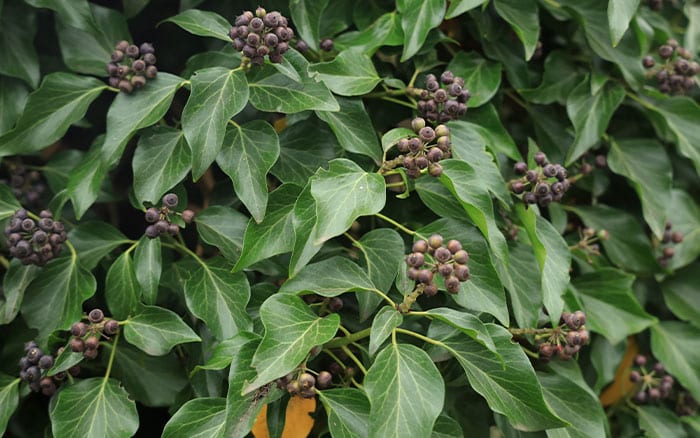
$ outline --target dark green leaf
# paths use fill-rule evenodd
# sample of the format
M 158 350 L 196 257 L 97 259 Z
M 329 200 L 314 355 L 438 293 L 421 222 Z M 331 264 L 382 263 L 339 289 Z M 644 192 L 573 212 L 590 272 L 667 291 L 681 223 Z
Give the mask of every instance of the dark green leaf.
M 116 380 L 98 377 L 82 380 L 61 390 L 57 395 L 55 403 L 51 405 L 49 412 L 54 436 L 98 436 L 107 438 L 132 436 L 138 430 L 139 420 L 135 403 Z
M 219 258 L 200 263 L 183 286 L 188 309 L 197 317 L 203 320 L 217 339 L 221 340 L 229 338 L 242 330 L 249 330 L 251 326 L 250 317 L 246 311 L 246 306 L 250 298 L 250 288 L 244 273 L 231 274 L 229 266 Z
M 197 230 L 201 239 L 205 242 L 218 248 L 221 252 L 229 261 L 236 261 L 240 255 L 243 244 L 243 238 L 248 218 L 241 213 L 231 208 L 218 205 L 214 205 L 204 210 L 196 216 Z
M 398 10 L 401 14 L 401 26 L 404 32 L 404 45 L 401 60 L 402 62 L 407 60 L 417 53 L 424 43 L 431 29 L 435 28 L 442 22 L 446 7 L 446 0 L 397 0 L 396 5 Z
M 18 2 L 7 6 L 0 16 L 0 28 L 4 31 L 0 32 L 0 74 L 22 79 L 33 88 L 37 87 L 40 76 L 39 61 L 33 41 L 37 30 L 36 15 Z
M 330 90 L 339 95 L 344 96 L 357 96 L 369 93 L 381 80 L 372 62 L 371 58 L 358 49 L 352 49 L 343 51 L 330 62 L 315 64 L 309 66 L 309 71 L 312 75 L 315 73 L 319 79 L 323 81 Z
M 685 97 L 676 97 L 672 99 L 667 99 L 659 102 L 655 105 L 648 104 L 645 107 L 663 116 L 668 127 L 675 137 L 679 152 L 692 161 L 696 168 L 700 173 L 700 148 L 696 145 L 700 144 L 700 134 L 695 127 L 695 122 L 700 116 L 700 106 L 692 99 Z
M 510 247 L 510 262 L 509 271 L 513 280 L 514 289 L 509 291 L 509 294 L 514 315 L 519 327 L 533 327 L 537 326 L 540 313 L 543 304 L 542 299 L 542 295 L 532 292 L 542 290 L 541 285 L 541 276 L 539 266 L 534 253 L 530 247 L 524 244 L 519 243 Z
M 184 108 L 182 115 L 182 129 L 189 145 L 192 150 L 192 173 L 195 180 L 199 179 L 215 159 L 221 150 L 229 120 L 244 108 L 248 100 L 248 87 L 245 75 L 242 70 L 232 70 L 220 67 L 213 67 L 197 71 L 191 78 L 191 93 Z M 246 162 L 245 158 L 238 157 L 241 162 Z
M 72 124 L 83 118 L 90 105 L 102 92 L 107 86 L 98 79 L 59 72 L 47 75 L 38 89 L 29 95 L 25 110 L 13 130 L 0 137 L 0 156 L 10 155 L 20 153 L 24 154 L 40 150 L 61 138 Z M 10 33 L 6 30 L 3 34 Z
M 292 20 L 295 29 L 312 50 L 319 50 L 319 40 L 323 37 L 320 33 L 320 27 L 322 15 L 328 4 L 328 0 L 291 0 L 289 5 Z
M 228 130 L 224 142 L 224 146 L 216 159 L 220 167 L 233 181 L 234 189 L 238 197 L 252 215 L 256 222 L 260 223 L 264 219 L 268 197 L 268 192 L 266 176 L 279 156 L 279 140 L 275 131 L 272 126 L 261 120 L 256 120 L 241 126 L 237 125 Z
M 20 379 L 2 375 L 0 375 L 0 434 L 5 434 L 7 424 L 17 408 L 19 403 L 19 387 Z
M 369 291 L 375 288 L 364 270 L 347 258 L 336 256 L 319 262 L 307 265 L 293 277 L 285 282 L 280 289 L 279 293 L 289 293 L 298 294 L 302 292 L 312 292 L 325 297 L 334 297 L 348 291 Z
M 10 130 L 15 124 L 21 115 L 26 103 L 29 92 L 27 86 L 20 81 L 16 79 L 4 76 L 0 76 L 0 136 Z
M 365 377 L 364 387 L 371 405 L 369 420 L 369 437 L 429 436 L 435 422 L 443 407 L 445 391 L 444 382 L 438 370 L 426 352 L 410 344 L 391 344 L 380 352 Z
M 186 436 L 190 438 L 215 438 L 224 436 L 224 429 L 226 418 L 226 399 L 222 397 L 203 398 L 191 399 L 186 403 L 170 418 L 163 431 L 162 437 L 179 437 Z
M 640 428 L 646 433 L 645 436 L 652 438 L 661 438 L 687 436 L 679 418 L 675 413 L 665 408 L 653 406 L 638 406 L 637 411 Z
M 96 290 L 96 281 L 93 275 L 78 263 L 74 257 L 63 257 L 51 261 L 43 269 L 41 274 L 30 284 L 31 294 L 26 295 L 22 304 L 21 311 L 28 325 L 39 331 L 39 339 L 45 340 L 53 330 L 67 330 L 73 322 L 81 320 L 82 314 L 82 303 L 93 295 Z
M 444 307 L 427 310 L 426 312 L 431 318 L 439 320 L 448 325 L 454 327 L 484 346 L 494 353 L 498 354 L 496 347 L 488 334 L 488 330 L 482 321 L 472 314 Z
M 283 184 L 270 194 L 266 215 L 262 222 L 258 223 L 253 219 L 248 222 L 243 241 L 241 256 L 234 267 L 235 271 L 241 270 L 257 262 L 292 250 L 294 245 L 294 234 L 289 232 L 293 227 L 294 214 L 293 210 L 295 202 L 302 190 L 299 186 L 292 184 Z
M 322 344 L 331 340 L 337 331 L 340 319 L 338 314 L 331 314 L 324 318 L 320 318 L 310 310 L 306 304 L 297 296 L 284 294 L 276 294 L 267 299 L 260 308 L 260 317 L 265 329 L 265 334 L 252 359 L 252 365 L 256 368 L 257 377 L 243 389 L 243 393 L 248 393 L 266 384 L 276 378 L 283 376 L 295 369 L 313 347 Z
M 470 108 L 478 107 L 489 101 L 495 94 L 498 90 L 501 82 L 501 68 L 500 64 L 483 59 L 480 55 L 475 52 L 458 52 L 451 60 L 447 68 L 457 76 L 464 78 L 465 83 L 464 88 L 469 90 L 471 97 L 468 103 Z
M 136 248 L 134 258 L 136 279 L 141 289 L 143 301 L 147 304 L 155 304 L 158 293 L 158 287 L 160 280 L 162 269 L 161 246 L 161 242 L 159 238 L 151 239 L 144 235 L 140 240 Z
M 2 184 L 0 187 L 0 220 L 2 220 L 13 216 L 16 211 L 22 207 L 15 197 L 10 188 L 8 184 Z
M 222 341 L 215 347 L 208 361 L 203 365 L 197 365 L 192 372 L 191 375 L 200 370 L 221 370 L 229 366 L 234 358 L 239 352 L 244 345 L 252 340 L 257 340 L 261 339 L 258 335 L 253 333 L 242 331 L 233 337 Z
M 191 342 L 201 342 L 201 340 L 179 316 L 170 310 L 156 306 L 141 306 L 124 324 L 123 330 L 126 341 L 150 355 L 157 356 L 165 355 L 176 345 Z
M 133 186 L 138 201 L 142 203 L 147 202 L 155 204 L 160 201 L 161 196 L 185 178 L 191 167 L 192 155 L 190 148 L 185 138 L 183 131 L 166 127 L 158 126 L 141 135 L 133 157 L 132 164 L 134 176 Z
M 134 262 L 130 252 L 124 252 L 116 259 L 107 272 L 105 283 L 105 299 L 112 315 L 121 320 L 126 319 L 132 312 L 140 301 L 142 293 L 141 287 L 138 283 L 135 272 Z
M 403 41 L 403 34 L 400 21 L 401 15 L 395 12 L 390 12 L 382 15 L 378 18 L 369 26 L 360 31 L 354 32 L 346 32 L 340 35 L 335 41 L 335 47 L 342 48 L 352 48 L 360 50 L 369 55 L 373 55 L 380 46 L 400 46 Z
M 70 348 L 65 348 L 61 353 L 56 356 L 55 360 L 54 365 L 51 369 L 47 371 L 47 375 L 52 376 L 63 371 L 67 371 L 74 366 L 82 362 L 84 358 L 83 354 L 71 351 Z
M 610 32 L 610 36 L 613 46 L 617 46 L 619 42 L 629 26 L 631 20 L 634 16 L 640 3 L 640 0 L 609 0 L 607 9 Z
M 455 0 L 450 2 L 447 13 L 445 18 L 450 19 L 458 16 L 485 3 L 488 0 Z
M 325 407 L 328 417 L 328 427 L 333 438 L 351 438 L 368 436 L 369 430 L 370 404 L 364 392 L 355 388 L 337 388 L 318 392 L 319 398 Z
M 379 349 L 387 338 L 391 335 L 394 329 L 402 324 L 403 320 L 403 315 L 394 308 L 390 306 L 383 306 L 372 320 L 371 331 L 369 346 L 369 351 L 370 355 L 374 355 Z
M 700 328 L 694 327 L 686 323 L 671 321 L 665 321 L 651 327 L 651 349 L 654 356 L 666 367 L 667 371 L 681 383 L 692 395 L 697 400 L 700 396 L 700 376 L 697 371 L 700 367 Z
M 216 38 L 228 42 L 232 42 L 229 36 L 229 32 L 231 26 L 227 20 L 214 12 L 193 9 L 188 9 L 163 21 L 165 22 L 172 22 L 190 33 L 195 35 Z
M 94 221 L 81 223 L 70 232 L 67 239 L 73 244 L 79 256 L 80 264 L 90 271 L 98 264 L 100 260 L 114 249 L 126 243 L 132 242 L 118 230 L 111 225 L 105 222 L 98 222 Z
M 512 138 L 501 122 L 498 113 L 493 105 L 489 104 L 470 111 L 469 121 L 467 122 L 481 134 L 488 148 L 495 153 L 501 153 L 516 161 L 522 160 L 522 157 Z
M 0 294 L 0 325 L 8 324 L 14 320 L 18 313 L 24 297 L 25 292 L 30 283 L 41 272 L 38 267 L 31 265 L 22 265 L 18 259 L 13 259 L 4 274 L 2 282 L 2 294 Z
M 674 244 L 674 255 L 669 264 L 671 269 L 678 269 L 691 263 L 697 259 L 700 254 L 700 209 L 696 201 L 687 193 L 681 190 L 673 189 L 671 195 L 671 200 L 668 211 L 669 219 L 672 223 L 672 230 L 682 233 L 683 237 L 683 241 L 678 244 Z
M 91 30 L 94 28 L 93 20 L 89 3 L 85 0 L 24 0 L 29 4 L 37 8 L 47 8 L 55 11 L 60 18 L 68 23 L 72 26 L 80 29 Z
M 535 0 L 494 0 L 495 9 L 502 18 L 509 23 L 522 42 L 525 49 L 525 59 L 530 59 L 535 51 L 539 38 L 540 28 L 537 3 Z
M 372 123 L 361 99 L 339 98 L 336 99 L 340 106 L 340 111 L 336 112 L 322 111 L 316 111 L 317 116 L 329 125 L 333 131 L 341 146 L 347 151 L 367 156 L 373 159 L 378 164 L 381 160 L 382 154 L 376 134 L 372 127 Z
M 674 314 L 679 318 L 689 322 L 700 329 L 700 289 L 696 288 L 700 279 L 700 265 L 695 263 L 676 273 L 671 277 L 666 278 L 661 285 L 665 303 Z
M 609 82 L 592 95 L 588 76 L 580 84 L 573 89 L 567 100 L 567 113 L 574 126 L 576 134 L 574 142 L 570 147 L 566 161 L 567 165 L 573 162 L 596 144 L 605 132 L 614 112 L 624 99 L 626 90 L 616 82 Z
M 530 102 L 540 104 L 550 104 L 554 102 L 564 105 L 570 93 L 575 86 L 581 82 L 581 76 L 567 53 L 561 50 L 553 50 L 547 57 L 544 64 L 544 72 L 542 80 L 536 88 L 522 89 L 518 91 L 520 95 Z

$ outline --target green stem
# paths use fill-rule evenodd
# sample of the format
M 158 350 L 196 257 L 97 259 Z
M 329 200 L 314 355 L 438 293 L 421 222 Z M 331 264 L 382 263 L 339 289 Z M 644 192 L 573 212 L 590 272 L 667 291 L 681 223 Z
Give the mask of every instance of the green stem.
M 406 185 L 401 181 L 399 182 L 397 182 L 386 184 L 386 188 L 403 187 Z
M 505 90 L 504 93 L 505 94 L 512 100 L 516 103 L 523 108 L 527 109 L 527 104 L 516 95 L 516 94 L 509 90 Z
M 553 329 L 549 328 L 543 328 L 539 329 L 533 328 L 508 328 L 508 331 L 512 334 L 516 336 L 529 335 L 550 334 Z
M 412 236 L 417 235 L 417 233 L 394 220 L 380 213 L 376 213 L 375 216 L 380 219 L 391 224 L 402 231 Z
M 199 256 L 184 245 L 176 241 L 173 243 L 162 242 L 163 246 L 179 250 L 181 252 L 186 255 L 188 255 L 195 259 L 198 263 L 208 270 L 208 266 L 205 263 Z
M 381 291 L 375 288 L 374 289 L 370 289 L 370 291 L 371 291 L 379 296 L 385 300 L 388 304 L 394 308 L 396 308 L 396 304 L 394 301 Z
M 328 342 L 323 345 L 324 351 L 334 349 L 341 348 L 352 343 L 370 336 L 371 332 L 371 327 L 367 327 L 367 328 L 343 337 L 338 337 L 334 338 Z
M 536 353 L 522 346 L 521 347 L 525 354 L 535 359 L 539 359 L 539 355 Z
M 109 86 L 106 86 L 106 89 L 113 92 L 118 93 L 121 91 L 117 88 Z
M 369 98 L 381 98 L 389 96 L 401 96 L 406 94 L 406 89 L 400 89 L 392 90 L 388 89 L 388 90 L 377 92 L 367 94 L 362 97 Z
M 103 380 L 102 386 L 101 390 L 104 391 L 104 388 L 110 376 L 117 348 L 117 344 L 119 339 L 119 331 L 114 337 L 113 345 L 112 343 L 111 348 L 110 356 Z
M 74 247 L 70 241 L 66 239 L 65 244 L 69 249 L 71 253 L 71 259 L 73 263 L 75 263 L 77 259 L 77 253 Z
M 430 338 L 410 330 L 405 329 L 397 327 L 393 332 L 396 333 L 401 333 L 409 335 L 428 343 L 438 346 L 445 346 L 442 342 L 434 340 Z
M 347 346 L 342 346 L 341 348 L 350 358 L 358 367 L 362 372 L 364 376 L 368 373 L 366 369 L 362 363 Z
M 6 269 L 10 268 L 9 267 L 9 262 L 4 256 L 0 255 L 0 265 L 1 265 Z
M 389 97 L 383 97 L 380 99 L 390 102 L 412 109 L 413 109 L 417 108 L 413 104 L 397 99 Z
M 644 107 L 651 110 L 654 110 L 655 108 L 653 105 L 648 102 L 645 101 L 639 97 L 635 94 L 629 91 L 626 91 L 626 95 L 630 98 L 638 103 Z
M 409 82 L 408 87 L 409 88 L 413 88 L 415 82 L 420 72 L 420 70 L 416 69 L 413 74 Z
M 241 126 L 233 120 L 231 119 L 229 119 L 228 123 L 232 125 L 238 129 L 240 130 L 241 128 Z

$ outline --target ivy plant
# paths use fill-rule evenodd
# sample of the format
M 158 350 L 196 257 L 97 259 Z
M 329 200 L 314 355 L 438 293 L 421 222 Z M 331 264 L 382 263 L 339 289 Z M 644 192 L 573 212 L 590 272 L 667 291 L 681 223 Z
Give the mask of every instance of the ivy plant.
M 214 0 L 93 0 L 0 0 L 0 285 L 0 434 L 16 437 L 245 436 L 392 437 L 469 436 L 700 436 L 700 206 L 700 90 L 700 3 L 657 0 L 270 0 L 268 4 Z

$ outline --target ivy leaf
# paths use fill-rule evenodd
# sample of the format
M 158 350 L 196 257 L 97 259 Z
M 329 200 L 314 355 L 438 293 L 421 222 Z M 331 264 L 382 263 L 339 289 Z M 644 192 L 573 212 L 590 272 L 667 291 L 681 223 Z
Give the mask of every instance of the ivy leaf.
M 319 49 L 319 42 L 321 38 L 320 29 L 322 15 L 328 4 L 328 0 L 291 0 L 289 7 L 291 13 L 291 17 L 296 29 L 300 36 L 308 45 L 312 49 L 316 51 Z
M 131 241 L 118 230 L 108 223 L 104 222 L 91 221 L 82 223 L 75 227 L 68 235 L 68 239 L 74 246 L 79 257 L 80 264 L 88 270 L 91 270 L 96 267 L 100 260 L 116 248 Z
M 646 139 L 628 139 L 619 141 L 612 141 L 610 151 L 608 155 L 608 165 L 612 171 L 626 177 L 635 189 L 641 201 L 644 218 L 654 233 L 659 239 L 663 236 L 665 229 L 666 217 L 671 199 L 672 179 L 672 168 L 671 163 L 662 145 L 658 141 Z
M 509 23 L 522 42 L 525 50 L 525 59 L 529 60 L 532 56 L 536 48 L 539 38 L 540 28 L 537 2 L 534 0 L 494 0 L 494 4 L 496 11 L 505 21 Z
M 430 31 L 440 25 L 443 20 L 446 7 L 446 0 L 398 0 L 396 3 L 398 11 L 401 13 L 401 26 L 404 32 L 404 45 L 401 59 L 401 63 L 407 60 L 417 53 L 424 43 Z
M 336 256 L 325 260 L 305 266 L 300 272 L 283 284 L 279 291 L 281 293 L 289 293 L 298 294 L 304 292 L 312 292 L 325 297 L 335 297 L 345 292 L 358 290 L 369 291 L 375 288 L 366 273 L 356 264 L 344 257 Z
M 484 346 L 461 332 L 435 320 L 431 325 L 428 336 L 441 342 L 443 347 L 455 358 L 465 371 L 470 384 L 476 392 L 483 396 L 492 410 L 506 416 L 512 426 L 519 430 L 530 431 L 561 427 L 568 424 L 557 417 L 546 404 L 541 387 L 529 360 L 518 344 L 511 342 L 512 336 L 505 328 L 492 324 L 485 324 L 490 335 L 501 357 L 502 361 Z
M 8 376 L 0 375 L 0 434 L 4 435 L 9 421 L 19 404 L 19 383 L 22 381 L 18 378 L 12 378 Z
M 601 242 L 606 254 L 617 266 L 637 272 L 653 272 L 659 268 L 654 257 L 650 243 L 642 227 L 635 217 L 624 211 L 602 205 L 585 207 L 566 207 L 581 218 L 586 226 L 599 230 L 603 229 L 609 231 L 610 238 Z
M 397 127 L 399 128 L 394 128 L 388 131 L 382 136 L 381 141 L 383 151 L 387 151 L 397 144 L 400 139 L 415 135 L 415 133 L 412 129 L 401 127 Z
M 127 437 L 135 434 L 139 425 L 139 419 L 135 403 L 115 379 L 108 379 L 97 377 L 82 380 L 59 391 L 56 397 L 56 401 L 50 406 L 49 411 L 54 436 L 98 436 L 107 438 L 116 437 Z
M 622 37 L 628 28 L 631 20 L 634 16 L 640 3 L 640 0 L 625 0 L 619 1 L 613 0 L 609 0 L 607 10 L 611 40 L 613 47 L 618 45 Z
M 318 392 L 319 399 L 323 404 L 326 410 L 328 417 L 328 427 L 333 438 L 343 438 L 366 437 L 369 433 L 370 404 L 364 392 L 355 388 L 338 388 Z
M 499 63 L 485 60 L 480 55 L 475 52 L 458 52 L 451 60 L 447 68 L 457 76 L 464 78 L 465 83 L 464 88 L 469 90 L 471 97 L 469 100 L 469 107 L 472 108 L 478 107 L 489 101 L 499 89 L 501 81 L 501 67 Z
M 640 406 L 636 408 L 640 428 L 645 432 L 645 436 L 652 438 L 664 438 L 672 436 L 687 436 L 679 417 L 673 412 L 665 408 L 653 406 Z
M 28 87 L 19 80 L 5 76 L 0 76 L 0 106 L 2 110 L 0 113 L 0 136 L 11 130 L 21 115 L 26 103 L 29 92 Z
M 229 265 L 227 265 L 219 258 L 200 262 L 189 278 L 184 284 L 184 291 L 188 309 L 198 318 L 203 320 L 217 339 L 222 340 L 233 336 L 240 331 L 251 329 L 251 319 L 246 310 L 246 306 L 250 298 L 250 287 L 244 273 L 231 274 Z
M 493 352 L 498 355 L 497 349 L 493 341 L 488 334 L 488 330 L 484 324 L 479 318 L 472 314 L 445 307 L 431 309 L 426 311 L 431 317 L 457 329 L 464 333 Z
M 670 262 L 670 268 L 675 270 L 694 262 L 700 254 L 700 209 L 696 201 L 687 193 L 681 190 L 673 189 L 671 195 L 671 201 L 669 207 L 669 218 L 672 223 L 673 231 L 677 231 L 683 234 L 683 242 L 674 245 L 674 255 Z
M 516 161 L 522 160 L 522 157 L 513 139 L 503 125 L 496 109 L 491 103 L 470 111 L 469 122 L 465 122 L 480 133 L 489 149 L 495 153 L 501 153 Z
M 349 152 L 355 153 L 367 156 L 373 159 L 378 164 L 381 160 L 381 151 L 377 137 L 373 129 L 368 129 L 372 123 L 361 99 L 336 98 L 340 106 L 340 111 L 336 112 L 322 111 L 316 111 L 317 116 L 330 126 L 343 149 Z
M 260 336 L 254 333 L 242 331 L 232 338 L 226 339 L 217 344 L 212 353 L 208 361 L 203 365 L 197 365 L 190 374 L 190 376 L 201 370 L 221 370 L 231 365 L 233 359 L 241 350 L 243 346 L 253 340 L 260 340 Z
M 624 99 L 626 90 L 616 82 L 609 82 L 592 95 L 588 76 L 578 86 L 573 89 L 567 100 L 567 113 L 574 126 L 576 134 L 574 142 L 570 147 L 566 161 L 567 165 L 572 163 L 597 143 L 605 132 L 614 112 Z
M 553 324 L 557 323 L 564 306 L 562 295 L 569 281 L 569 270 L 571 262 L 571 254 L 566 242 L 549 221 L 534 212 L 533 208 L 527 209 L 521 204 L 517 204 L 516 210 L 527 232 L 540 268 L 541 273 L 542 301 L 549 314 Z
M 248 393 L 271 381 L 288 373 L 295 369 L 313 347 L 329 341 L 333 338 L 338 328 L 340 317 L 336 314 L 331 314 L 324 318 L 320 318 L 310 310 L 306 304 L 298 296 L 283 294 L 276 294 L 268 298 L 262 305 L 259 312 L 261 320 L 265 328 L 265 334 L 252 359 L 252 365 L 257 369 L 257 377 L 242 390 L 244 394 Z
M 109 268 L 105 281 L 105 299 L 112 315 L 121 320 L 126 319 L 136 307 L 140 300 L 141 293 L 141 289 L 136 277 L 134 263 L 130 253 L 125 251 L 119 256 Z
M 36 8 L 47 8 L 56 12 L 59 17 L 67 22 L 72 26 L 80 29 L 93 30 L 94 26 L 93 20 L 89 4 L 86 0 L 71 1 L 65 0 L 28 0 L 25 2 Z
M 4 275 L 2 282 L 2 294 L 0 294 L 0 325 L 8 324 L 14 320 L 18 313 L 23 300 L 25 292 L 28 286 L 41 271 L 38 267 L 31 265 L 22 265 L 18 259 L 13 259 L 10 263 Z
M 700 329 L 700 291 L 696 286 L 700 280 L 700 265 L 696 263 L 676 272 L 673 276 L 668 277 L 660 284 L 663 292 L 664 301 L 671 311 L 680 319 L 689 322 Z
M 326 168 L 331 160 L 336 157 L 336 149 L 339 149 L 338 142 L 334 134 L 325 123 L 320 122 L 313 117 L 304 121 L 296 123 L 282 131 L 279 136 L 280 146 L 280 156 L 271 170 L 272 174 L 285 183 L 294 183 L 302 187 L 306 185 L 309 178 L 320 168 Z M 311 131 L 315 132 L 313 136 L 308 135 Z
M 694 327 L 686 323 L 671 321 L 664 321 L 651 327 L 651 349 L 653 354 L 682 385 L 689 390 L 693 397 L 697 400 L 700 395 L 700 376 L 697 372 L 700 367 L 700 328 Z
M 337 159 L 330 162 L 329 170 L 320 169 L 311 181 L 311 193 L 316 202 L 316 211 L 317 221 L 313 237 L 315 244 L 319 244 L 345 232 L 357 217 L 378 213 L 385 206 L 386 198 L 384 178 L 375 173 L 367 173 L 352 161 L 345 159 Z M 342 204 L 342 209 L 336 208 Z
M 360 96 L 369 93 L 381 80 L 374 66 L 371 58 L 356 48 L 344 50 L 331 61 L 323 63 L 313 64 L 308 67 L 311 74 L 316 73 L 317 77 L 326 84 L 327 87 L 336 94 L 343 96 Z
M 156 302 L 162 269 L 161 243 L 159 238 L 151 239 L 144 235 L 140 240 L 136 248 L 134 258 L 136 279 L 140 286 L 144 303 L 152 305 Z
M 335 39 L 335 47 L 344 49 L 349 48 L 360 50 L 371 56 L 382 46 L 401 46 L 404 37 L 400 21 L 401 15 L 393 11 L 380 16 L 372 23 L 361 31 L 353 32 L 345 32 Z
M 156 306 L 140 306 L 136 313 L 125 322 L 123 330 L 126 341 L 150 355 L 157 356 L 165 355 L 176 345 L 191 342 L 201 342 L 201 340 L 188 325 L 184 323 L 178 315 L 167 309 Z
M 132 164 L 134 176 L 133 187 L 138 201 L 142 203 L 148 202 L 155 204 L 159 201 L 161 196 L 185 178 L 191 167 L 192 153 L 182 130 L 178 130 L 167 127 L 158 126 L 151 129 L 141 135 L 133 157 Z
M 68 73 L 58 72 L 47 75 L 38 89 L 29 95 L 24 111 L 13 130 L 4 134 L 0 139 L 0 156 L 23 154 L 40 150 L 61 138 L 72 124 L 82 119 L 90 105 L 102 92 L 107 86 L 101 81 L 95 78 L 75 75 Z M 11 32 L 7 30 L 4 34 Z
M 382 350 L 377 356 L 372 366 L 368 371 L 364 381 L 364 388 L 371 405 L 369 420 L 369 437 L 408 436 L 429 436 L 435 422 L 443 407 L 445 391 L 445 386 L 441 375 L 426 352 L 411 344 L 391 344 Z
M 243 125 L 234 127 L 228 130 L 224 142 L 224 146 L 216 159 L 220 167 L 231 179 L 238 197 L 258 223 L 264 219 L 267 204 L 268 192 L 266 176 L 279 156 L 279 140 L 275 131 L 266 121 L 256 120 Z
M 3 31 L 0 35 L 0 74 L 22 79 L 34 89 L 38 85 L 40 77 L 39 61 L 35 47 L 33 43 L 37 30 L 36 15 L 25 7 L 19 7 L 17 3 L 12 5 L 8 4 L 0 17 L 0 25 Z M 35 113 L 32 118 L 36 117 Z
M 233 262 L 237 260 L 240 255 L 243 244 L 243 238 L 248 218 L 241 213 L 229 207 L 218 205 L 214 205 L 197 214 L 195 221 L 196 221 L 198 234 L 203 241 L 218 248 L 224 257 Z
M 21 311 L 29 327 L 34 328 L 39 332 L 38 338 L 45 341 L 53 330 L 67 330 L 73 322 L 81 320 L 82 314 L 82 303 L 93 295 L 96 290 L 96 281 L 93 275 L 83 267 L 78 264 L 76 259 L 71 257 L 63 257 L 50 261 L 43 269 L 41 275 L 34 279 L 30 285 L 32 293 L 26 296 L 22 304 Z
M 541 276 L 539 266 L 535 255 L 530 246 L 523 244 L 517 244 L 510 247 L 511 263 L 509 267 L 509 271 L 513 280 L 514 289 L 509 291 L 511 301 L 514 315 L 519 327 L 532 327 L 537 326 L 540 313 L 542 306 L 542 298 L 541 294 L 533 294 L 532 291 L 541 291 Z
M 15 197 L 10 188 L 8 184 L 4 184 L 0 186 L 0 220 L 2 220 L 13 216 L 16 211 L 22 207 Z
M 547 57 L 544 63 L 544 72 L 541 83 L 535 88 L 531 88 L 518 90 L 519 94 L 530 102 L 538 104 L 550 104 L 556 102 L 565 105 L 567 98 L 574 87 L 581 82 L 581 75 L 577 70 L 569 55 L 565 51 L 559 50 L 553 50 Z
M 456 0 L 450 2 L 445 18 L 448 19 L 454 18 L 464 13 L 481 5 L 488 0 Z
M 372 321 L 369 346 L 369 354 L 374 355 L 379 349 L 384 342 L 392 333 L 394 329 L 402 324 L 403 320 L 403 315 L 394 308 L 390 306 L 384 306 L 379 311 Z
M 231 40 L 229 36 L 231 25 L 225 18 L 214 12 L 194 9 L 188 9 L 178 14 L 163 21 L 164 22 L 172 22 L 188 32 L 195 35 L 216 38 L 224 41 L 230 44 Z
M 234 267 L 234 271 L 239 271 L 257 262 L 292 250 L 294 245 L 294 234 L 287 231 L 293 228 L 294 213 L 293 211 L 295 202 L 302 190 L 299 186 L 292 184 L 283 184 L 270 194 L 266 215 L 262 222 L 258 223 L 252 218 L 248 223 L 244 235 L 241 255 Z
M 302 82 L 297 82 L 268 65 L 253 70 L 248 76 L 248 81 L 250 92 L 250 103 L 259 110 L 270 112 L 280 112 L 291 114 L 306 110 L 335 111 L 339 110 L 338 104 L 328 88 L 322 83 L 308 77 L 308 62 L 300 55 L 291 50 L 285 54 L 296 69 L 301 71 Z
M 659 102 L 654 105 L 644 106 L 652 111 L 661 115 L 675 137 L 679 153 L 692 161 L 697 171 L 700 172 L 700 150 L 697 146 L 700 142 L 700 135 L 695 128 L 695 122 L 700 115 L 700 106 L 693 100 L 687 97 L 676 97 L 672 99 L 667 99 Z
M 191 93 L 184 108 L 182 115 L 182 128 L 188 143 L 192 149 L 192 167 L 193 179 L 199 179 L 215 159 L 221 150 L 229 120 L 244 108 L 248 100 L 248 84 L 243 70 L 232 70 L 220 67 L 214 67 L 197 71 L 191 78 Z M 245 162 L 245 158 L 238 157 L 240 161 Z
M 292 277 L 298 273 L 312 258 L 320 249 L 323 243 L 316 243 L 312 237 L 316 227 L 316 202 L 311 194 L 311 184 L 309 183 L 302 191 L 297 200 L 294 207 L 294 217 L 293 222 L 295 234 L 295 239 L 289 269 L 289 276 Z
M 48 376 L 52 376 L 64 371 L 68 370 L 72 367 L 82 362 L 84 358 L 83 354 L 71 351 L 70 348 L 65 348 L 61 353 L 56 356 L 54 364 L 52 368 L 46 372 Z
M 188 400 L 170 419 L 163 430 L 162 438 L 186 436 L 192 438 L 208 438 L 223 437 L 226 414 L 226 399 L 222 397 L 206 397 Z

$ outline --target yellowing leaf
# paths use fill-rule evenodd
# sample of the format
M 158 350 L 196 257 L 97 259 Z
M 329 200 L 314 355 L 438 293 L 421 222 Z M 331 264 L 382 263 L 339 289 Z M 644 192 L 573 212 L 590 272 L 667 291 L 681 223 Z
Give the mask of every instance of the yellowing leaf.
M 285 416 L 285 423 L 281 438 L 304 438 L 308 436 L 312 429 L 314 424 L 314 420 L 312 416 L 316 409 L 316 398 L 308 399 L 298 397 L 292 397 L 287 405 Z M 255 438 L 269 438 L 269 431 L 267 425 L 267 405 L 263 406 L 256 419 L 251 432 L 252 432 Z

